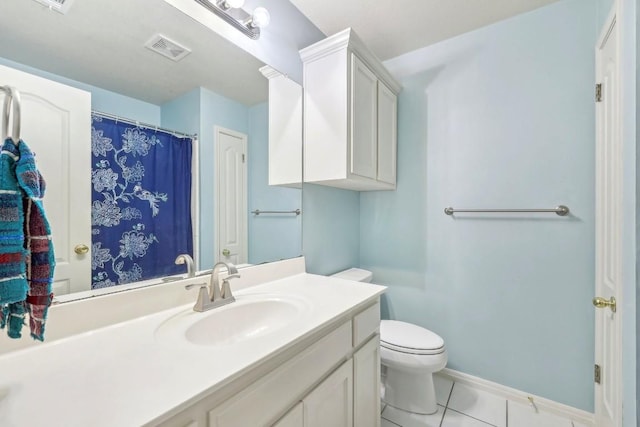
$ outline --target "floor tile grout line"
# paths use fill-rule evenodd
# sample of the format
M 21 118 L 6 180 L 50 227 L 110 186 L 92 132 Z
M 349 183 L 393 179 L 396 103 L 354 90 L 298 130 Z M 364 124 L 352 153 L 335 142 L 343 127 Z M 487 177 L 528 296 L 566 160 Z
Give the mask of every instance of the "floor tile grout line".
M 486 421 L 470 415 L 457 410 L 451 408 L 450 410 L 457 413 L 481 422 L 489 426 L 495 427 L 499 427 L 494 424 L 490 423 Z
M 442 426 L 448 407 L 452 394 L 453 390 L 455 386 L 455 381 L 452 381 L 452 385 L 448 396 L 445 404 L 445 408 L 440 422 L 439 427 L 443 427 Z
M 398 426 L 399 427 L 403 427 L 399 424 L 398 424 L 395 422 L 381 416 L 381 418 L 393 424 L 394 425 Z

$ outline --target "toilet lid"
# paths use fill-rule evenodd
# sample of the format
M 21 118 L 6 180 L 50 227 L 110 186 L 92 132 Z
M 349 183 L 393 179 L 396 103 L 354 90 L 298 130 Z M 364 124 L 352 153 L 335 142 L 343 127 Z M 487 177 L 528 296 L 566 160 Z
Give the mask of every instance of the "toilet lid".
M 380 335 L 381 346 L 395 351 L 412 354 L 420 354 L 424 355 L 431 354 L 438 354 L 444 352 L 444 341 L 440 336 L 433 332 L 419 326 L 401 321 L 389 320 L 381 320 Z

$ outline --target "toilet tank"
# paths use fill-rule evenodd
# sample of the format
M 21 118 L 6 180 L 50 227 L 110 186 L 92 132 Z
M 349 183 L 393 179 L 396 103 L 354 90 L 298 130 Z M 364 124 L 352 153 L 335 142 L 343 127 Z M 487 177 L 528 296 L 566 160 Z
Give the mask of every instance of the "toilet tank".
M 335 277 L 343 279 L 348 280 L 363 282 L 371 282 L 372 278 L 372 272 L 363 269 L 355 268 L 351 268 L 331 275 L 331 277 Z

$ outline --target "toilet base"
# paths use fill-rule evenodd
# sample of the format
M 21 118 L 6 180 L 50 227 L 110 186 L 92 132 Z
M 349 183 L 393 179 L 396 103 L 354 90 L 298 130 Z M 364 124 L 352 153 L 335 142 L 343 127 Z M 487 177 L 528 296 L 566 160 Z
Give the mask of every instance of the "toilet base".
M 426 415 L 438 412 L 432 372 L 424 373 L 407 372 L 396 369 L 387 366 L 386 373 L 384 380 L 384 402 L 396 408 L 409 412 Z

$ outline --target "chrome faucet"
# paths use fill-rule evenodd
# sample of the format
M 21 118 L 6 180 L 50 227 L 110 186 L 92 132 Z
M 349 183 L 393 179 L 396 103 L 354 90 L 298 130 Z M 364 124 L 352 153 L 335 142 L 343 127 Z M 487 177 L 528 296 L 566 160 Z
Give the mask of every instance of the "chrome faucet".
M 187 277 L 190 278 L 195 277 L 195 273 L 194 262 L 193 258 L 188 254 L 179 254 L 175 260 L 175 264 L 178 265 L 187 264 Z
M 231 279 L 240 277 L 236 267 L 231 263 L 223 262 L 219 262 L 214 265 L 211 273 L 210 286 L 210 292 L 207 288 L 207 284 L 191 284 L 184 287 L 187 289 L 191 289 L 195 287 L 200 287 L 197 300 L 194 307 L 194 311 L 202 312 L 234 302 L 235 299 L 232 294 L 229 281 Z M 223 279 L 221 287 L 219 281 L 219 272 L 221 267 L 226 267 L 228 275 Z

